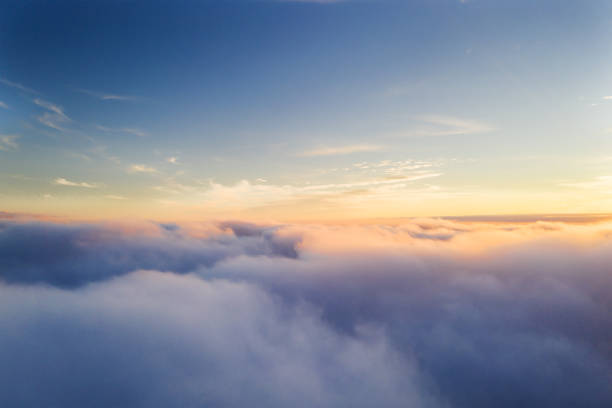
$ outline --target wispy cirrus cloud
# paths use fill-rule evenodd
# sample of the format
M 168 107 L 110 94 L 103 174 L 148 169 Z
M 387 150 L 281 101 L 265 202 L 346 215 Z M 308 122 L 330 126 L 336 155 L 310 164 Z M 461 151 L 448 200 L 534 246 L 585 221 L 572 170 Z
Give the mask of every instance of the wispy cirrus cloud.
M 121 130 L 126 133 L 134 135 L 139 137 L 143 137 L 147 136 L 147 133 L 144 131 L 140 129 L 136 128 L 122 128 Z
M 383 146 L 368 144 L 356 144 L 352 145 L 329 147 L 323 147 L 311 150 L 309 150 L 299 153 L 298 156 L 310 157 L 317 156 L 322 156 L 345 155 L 356 153 L 371 152 L 379 151 L 383 150 Z
M 9 109 L 9 106 L 5 103 L 1 101 L 0 102 L 0 108 Z
M 409 197 L 425 196 L 439 193 L 439 187 L 425 183 L 430 179 L 440 177 L 444 173 L 422 170 L 403 175 L 391 176 L 384 176 L 339 183 L 295 185 L 282 185 L 263 182 L 259 179 L 252 182 L 248 180 L 241 180 L 233 184 L 222 184 L 211 180 L 206 184 L 195 185 L 191 184 L 187 185 L 169 181 L 165 184 L 155 187 L 157 191 L 167 194 L 172 194 L 174 205 L 203 205 L 205 210 L 214 213 L 221 211 L 249 211 L 255 209 L 264 211 L 283 207 L 287 205 L 294 206 L 306 205 L 310 208 L 328 208 L 340 206 L 346 208 L 368 202 L 397 201 Z
M 97 188 L 99 187 L 95 184 L 86 182 L 79 182 L 71 181 L 65 178 L 57 178 L 53 180 L 53 184 L 57 185 L 73 187 L 93 188 Z
M 129 172 L 136 173 L 156 173 L 159 171 L 153 167 L 143 164 L 132 164 L 128 169 Z
M 39 98 L 35 98 L 33 102 L 37 105 L 47 110 L 49 112 L 45 112 L 37 118 L 39 122 L 47 126 L 57 130 L 62 131 L 67 130 L 62 126 L 67 122 L 71 122 L 70 118 L 66 115 L 61 107 L 53 103 L 43 100 Z
M 398 136 L 419 136 L 423 137 L 432 136 L 446 136 L 463 135 L 492 132 L 496 128 L 486 123 L 474 120 L 455 117 L 451 116 L 433 115 L 425 115 L 415 118 L 423 124 L 405 132 L 401 132 Z
M 141 129 L 133 127 L 113 128 L 108 127 L 100 125 L 98 125 L 95 127 L 99 130 L 110 133 L 125 133 L 140 137 L 144 137 L 149 136 L 147 132 Z
M 37 98 L 33 100 L 35 104 L 55 113 L 63 117 L 67 118 L 61 107 L 50 102 L 42 100 L 42 99 Z
M 25 92 L 33 94 L 39 94 L 39 92 L 30 88 L 24 86 L 18 83 L 10 81 L 4 78 L 0 78 L 0 83 L 4 84 L 5 85 L 22 91 Z
M 75 91 L 91 96 L 100 100 L 113 101 L 135 101 L 142 100 L 142 98 L 134 96 L 129 95 L 125 95 L 110 93 L 94 91 L 80 88 Z
M 559 185 L 563 187 L 577 188 L 591 190 L 595 190 L 608 193 L 612 193 L 612 176 L 607 175 L 605 176 L 599 176 L 587 181 L 569 182 L 560 183 Z
M 15 141 L 21 136 L 17 135 L 6 135 L 0 134 L 0 151 L 5 151 L 14 150 L 18 149 L 18 145 Z

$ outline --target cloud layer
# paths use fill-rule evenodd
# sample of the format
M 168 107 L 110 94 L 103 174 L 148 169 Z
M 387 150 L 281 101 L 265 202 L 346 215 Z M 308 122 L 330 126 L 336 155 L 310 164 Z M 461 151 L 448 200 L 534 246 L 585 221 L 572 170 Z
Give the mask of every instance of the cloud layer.
M 228 406 L 453 407 L 579 406 L 606 407 L 612 403 L 612 273 L 611 226 L 605 223 L 572 225 L 560 222 L 461 222 L 449 220 L 410 220 L 393 224 L 261 226 L 238 222 L 211 224 L 94 225 L 7 221 L 0 223 L 0 372 L 0 406 L 224 407 Z

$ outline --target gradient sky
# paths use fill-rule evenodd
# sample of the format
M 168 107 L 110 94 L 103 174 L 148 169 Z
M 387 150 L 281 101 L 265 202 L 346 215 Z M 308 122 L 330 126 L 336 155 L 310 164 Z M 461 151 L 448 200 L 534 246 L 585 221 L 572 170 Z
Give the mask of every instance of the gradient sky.
M 488 214 L 612 212 L 612 4 L 608 1 L 349 1 L 151 1 L 60 2 L 10 0 L 0 4 L 0 210 L 88 218 L 124 217 L 185 218 L 217 217 L 315 219 Z

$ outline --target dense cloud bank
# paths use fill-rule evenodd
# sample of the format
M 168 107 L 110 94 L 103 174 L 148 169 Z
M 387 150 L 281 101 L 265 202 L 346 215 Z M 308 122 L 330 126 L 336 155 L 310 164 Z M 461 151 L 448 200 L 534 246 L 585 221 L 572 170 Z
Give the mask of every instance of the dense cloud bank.
M 140 269 L 151 269 L 181 273 L 192 271 L 201 266 L 210 267 L 221 260 L 241 255 L 297 257 L 296 249 L 297 241 L 292 237 L 280 237 L 274 233 L 275 229 L 239 223 L 223 223 L 222 229 L 241 231 L 250 227 L 248 234 L 224 234 L 220 231 L 210 237 L 198 238 L 182 233 L 180 227 L 170 224 L 162 224 L 156 229 L 135 232 L 118 228 L 89 225 L 65 225 L 45 223 L 18 223 L 0 222 L 0 277 L 7 282 L 32 283 L 42 282 L 61 287 L 76 287 L 87 283 L 106 279 Z
M 612 241 L 608 223 L 569 226 L 562 223 L 492 224 L 417 219 L 400 225 L 263 227 L 242 223 L 226 223 L 202 229 L 165 224 L 138 229 L 112 226 L 4 222 L 0 230 L 0 406 L 40 407 L 239 407 L 243 406 L 434 407 L 612 407 Z

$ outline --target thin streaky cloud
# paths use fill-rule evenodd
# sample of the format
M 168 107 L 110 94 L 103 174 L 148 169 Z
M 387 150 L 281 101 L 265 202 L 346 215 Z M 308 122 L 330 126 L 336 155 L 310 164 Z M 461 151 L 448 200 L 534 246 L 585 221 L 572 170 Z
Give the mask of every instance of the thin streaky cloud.
M 44 113 L 44 114 L 38 117 L 37 116 L 38 121 L 44 125 L 52 128 L 59 131 L 66 131 L 66 128 L 65 128 L 61 126 L 56 122 L 63 122 L 66 120 L 61 120 L 62 117 L 57 115 L 51 114 L 47 112 Z
M 57 105 L 39 98 L 32 100 L 35 104 L 49 111 L 37 117 L 38 121 L 46 126 L 50 127 L 59 131 L 63 131 L 67 130 L 61 125 L 64 123 L 69 122 L 72 120 L 64 113 L 63 108 Z
M 612 100 L 612 95 L 608 95 L 610 96 L 603 96 L 602 99 L 607 100 Z
M 9 106 L 5 103 L 1 101 L 0 102 L 0 108 L 9 109 Z
M 97 129 L 105 132 L 114 133 L 126 133 L 140 137 L 144 137 L 148 136 L 148 133 L 141 129 L 137 128 L 130 127 L 120 128 L 112 128 L 100 125 L 95 126 Z
M 302 187 L 302 191 L 332 190 L 337 190 L 350 189 L 358 187 L 376 186 L 379 185 L 395 184 L 405 182 L 410 182 L 443 176 L 442 172 L 421 172 L 423 173 L 387 179 L 368 180 L 350 183 L 343 183 L 329 184 L 315 185 Z
M 59 115 L 68 119 L 68 118 L 64 113 L 62 108 L 50 102 L 42 100 L 38 98 L 37 98 L 33 100 L 35 104 L 55 113 Z
M 4 135 L 0 134 L 0 151 L 5 151 L 14 150 L 18 149 L 18 145 L 15 141 L 20 137 L 17 135 Z
M 58 178 L 54 179 L 53 184 L 64 186 L 74 187 L 93 188 L 97 188 L 98 186 L 92 183 L 84 182 L 79 182 L 71 181 L 65 178 Z
M 39 94 L 39 92 L 30 88 L 24 86 L 18 83 L 10 81 L 4 78 L 0 78 L 0 83 L 4 84 L 4 85 L 18 89 L 25 92 L 35 94 Z
M 126 197 L 117 195 L 105 195 L 104 197 L 108 199 L 115 200 L 126 200 Z
M 147 133 L 137 128 L 123 128 L 119 130 L 139 137 L 143 137 L 147 136 Z
M 318 156 L 346 155 L 355 153 L 372 152 L 379 151 L 383 149 L 383 147 L 378 145 L 359 144 L 357 145 L 353 145 L 330 147 L 324 147 L 303 152 L 299 153 L 298 156 L 303 156 L 307 157 Z
M 434 115 L 426 115 L 414 118 L 425 125 L 411 129 L 405 132 L 401 132 L 401 136 L 415 136 L 419 137 L 436 136 L 448 136 L 474 134 L 490 132 L 496 130 L 496 128 L 485 123 L 479 121 L 448 116 Z
M 128 95 L 124 95 L 109 93 L 100 92 L 84 89 L 78 89 L 75 91 L 91 96 L 100 100 L 128 101 L 136 101 L 143 99 L 138 97 Z
M 154 168 L 150 166 L 142 164 L 134 164 L 130 166 L 128 170 L 131 172 L 138 173 L 158 173 L 157 169 Z
M 565 187 L 585 189 L 591 190 L 595 190 L 603 192 L 610 192 L 612 188 L 612 176 L 608 175 L 603 176 L 599 176 L 593 179 L 588 181 L 559 183 L 560 186 Z

